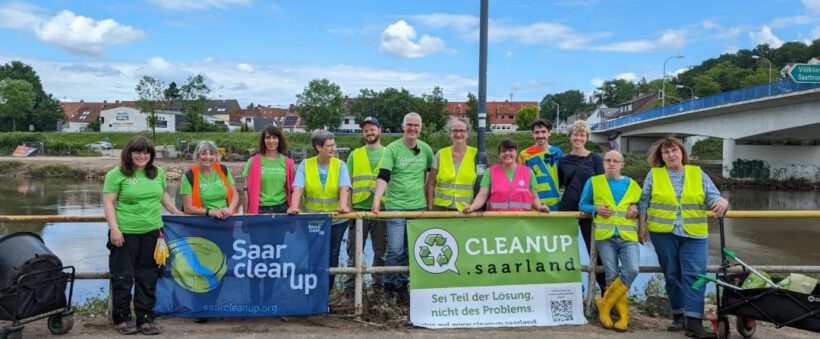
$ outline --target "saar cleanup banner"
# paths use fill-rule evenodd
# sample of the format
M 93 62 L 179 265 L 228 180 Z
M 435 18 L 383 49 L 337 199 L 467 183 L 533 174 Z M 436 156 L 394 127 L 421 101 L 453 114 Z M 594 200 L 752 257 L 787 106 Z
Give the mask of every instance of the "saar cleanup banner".
M 234 216 L 226 220 L 198 217 L 164 216 L 164 234 L 170 253 L 166 267 L 157 285 L 157 301 L 154 312 L 173 316 L 205 318 L 210 317 L 244 317 L 300 315 L 326 313 L 328 309 L 328 280 L 330 219 L 328 215 L 267 216 L 255 215 L 251 216 Z
M 410 321 L 417 326 L 433 328 L 543 326 L 587 323 L 583 313 L 577 218 L 506 218 L 472 218 L 415 220 L 408 221 L 408 249 L 410 257 Z

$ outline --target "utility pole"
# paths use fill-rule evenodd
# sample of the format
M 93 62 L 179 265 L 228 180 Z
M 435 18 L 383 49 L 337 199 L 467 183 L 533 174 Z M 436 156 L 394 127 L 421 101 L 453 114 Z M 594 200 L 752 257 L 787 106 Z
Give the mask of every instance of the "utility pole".
M 478 148 L 476 172 L 479 177 L 475 184 L 479 184 L 487 166 L 487 158 L 485 146 L 486 121 L 487 117 L 486 98 L 487 76 L 487 59 L 488 37 L 488 0 L 481 0 L 480 5 L 480 37 L 479 60 L 479 80 L 477 116 L 478 124 Z

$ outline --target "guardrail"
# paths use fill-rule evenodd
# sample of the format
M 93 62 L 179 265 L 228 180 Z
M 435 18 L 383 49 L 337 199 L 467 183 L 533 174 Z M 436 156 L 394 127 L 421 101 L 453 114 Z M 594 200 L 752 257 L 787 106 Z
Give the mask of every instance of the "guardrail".
M 796 83 L 788 79 L 783 80 L 725 92 L 720 93 L 696 99 L 668 105 L 664 107 L 654 109 L 622 117 L 617 118 L 593 125 L 591 129 L 594 131 L 602 131 L 641 121 L 662 117 L 728 104 L 735 103 L 790 93 L 810 90 L 820 88 L 820 83 Z
M 363 274 L 409 273 L 409 266 L 368 267 L 364 261 L 362 219 L 379 219 L 402 218 L 406 219 L 465 218 L 498 218 L 502 217 L 545 218 L 567 217 L 584 218 L 579 212 L 553 212 L 549 213 L 531 212 L 478 212 L 467 214 L 456 212 L 426 211 L 416 212 L 384 212 L 376 214 L 369 212 L 355 212 L 333 215 L 332 219 L 356 219 L 356 261 L 354 267 L 329 267 L 329 273 L 339 275 L 355 275 L 354 313 L 358 319 L 362 314 L 362 304 Z M 104 215 L 0 215 L 0 223 L 48 223 L 85 222 L 105 222 Z M 785 210 L 781 211 L 728 211 L 724 218 L 820 218 L 820 210 Z M 780 265 L 760 265 L 753 268 L 771 273 L 820 273 L 820 266 Z M 582 265 L 580 271 L 590 273 L 587 285 L 587 291 L 593 291 L 596 283 L 595 277 L 596 273 L 603 273 L 603 267 L 599 266 Z M 76 272 L 75 279 L 110 279 L 110 272 Z M 594 293 L 589 292 L 585 301 L 585 313 L 588 318 L 591 313 L 591 305 L 594 298 Z M 641 266 L 639 273 L 657 273 L 661 271 L 659 266 Z M 591 243 L 590 263 L 595 262 L 597 255 L 595 249 L 593 236 Z M 709 265 L 706 272 L 714 273 L 721 267 L 717 265 Z M 730 272 L 739 271 L 740 267 L 731 269 Z

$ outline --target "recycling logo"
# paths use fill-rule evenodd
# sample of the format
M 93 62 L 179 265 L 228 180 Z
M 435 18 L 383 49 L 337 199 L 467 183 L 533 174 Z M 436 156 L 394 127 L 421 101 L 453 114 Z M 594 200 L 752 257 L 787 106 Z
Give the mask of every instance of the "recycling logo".
M 436 274 L 451 271 L 458 273 L 456 265 L 458 254 L 458 246 L 455 237 L 446 230 L 433 228 L 422 232 L 415 240 L 413 250 L 416 262 L 420 268 L 427 272 Z

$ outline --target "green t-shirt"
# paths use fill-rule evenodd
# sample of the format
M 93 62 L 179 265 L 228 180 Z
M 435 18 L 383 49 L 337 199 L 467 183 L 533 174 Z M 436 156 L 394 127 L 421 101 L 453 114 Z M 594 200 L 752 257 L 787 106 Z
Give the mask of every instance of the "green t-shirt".
M 118 195 L 115 205 L 116 218 L 120 231 L 125 234 L 143 234 L 163 227 L 161 201 L 166 184 L 165 170 L 157 166 L 158 173 L 155 179 L 149 179 L 143 170 L 137 170 L 132 177 L 128 177 L 123 174 L 118 166 L 111 170 L 106 174 L 102 193 L 117 193 Z
M 384 151 L 384 147 L 381 146 L 375 149 L 365 148 L 367 157 L 369 162 L 369 168 L 373 169 L 377 166 L 383 155 Z M 361 202 L 354 204 L 353 209 L 370 210 L 372 206 L 373 195 L 371 194 L 367 199 Z M 354 162 L 353 151 L 349 155 L 346 163 L 351 177 L 353 176 L 354 170 Z
M 285 189 L 286 181 L 285 158 L 281 153 L 276 160 L 270 160 L 261 156 L 260 195 L 260 206 L 273 206 L 285 203 L 287 199 L 287 193 Z M 253 158 L 248 160 L 244 169 L 243 176 L 247 178 Z
M 425 209 L 427 205 L 424 189 L 426 174 L 432 163 L 433 153 L 429 145 L 421 140 L 417 140 L 418 154 L 406 146 L 401 138 L 385 147 L 381 168 L 391 171 L 385 199 L 386 209 L 391 210 L 406 210 Z
M 228 207 L 227 197 L 228 191 L 218 173 L 214 170 L 210 175 L 204 175 L 200 173 L 199 178 L 199 193 L 203 208 L 210 209 L 215 209 Z M 188 177 L 184 175 L 180 186 L 180 195 L 192 195 L 192 183 L 188 181 Z M 226 168 L 225 174 L 228 181 L 231 186 L 235 185 L 232 177 L 230 171 Z
M 481 181 L 480 186 L 487 188 L 491 190 L 491 182 L 490 177 L 491 177 L 489 169 L 487 170 L 482 177 Z M 530 171 L 530 186 L 529 184 L 530 189 L 537 189 L 537 184 L 534 173 L 531 168 Z M 515 175 L 515 169 L 507 169 L 502 167 L 509 181 L 512 182 Z

